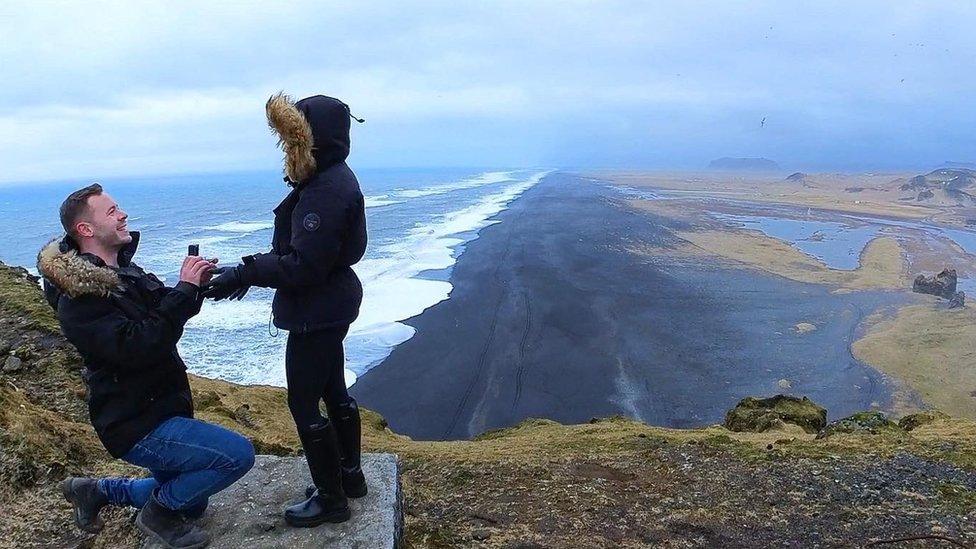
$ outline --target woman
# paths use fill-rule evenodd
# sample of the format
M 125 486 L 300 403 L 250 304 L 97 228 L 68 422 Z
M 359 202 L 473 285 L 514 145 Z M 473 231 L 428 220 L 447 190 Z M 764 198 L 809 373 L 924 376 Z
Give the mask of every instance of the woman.
M 289 332 L 286 354 L 286 373 L 289 407 L 297 428 L 315 487 L 308 499 L 285 510 L 286 521 L 293 526 L 309 527 L 328 522 L 343 522 L 351 516 L 346 498 L 366 495 L 366 484 L 360 464 L 360 418 L 356 401 L 347 394 L 344 378 L 343 340 L 361 305 L 362 284 L 351 267 L 363 257 L 367 242 L 364 201 L 356 176 L 345 162 L 350 150 L 350 112 L 347 105 L 336 99 L 319 95 L 294 103 L 281 92 L 270 98 L 266 106 L 269 125 L 276 134 L 285 153 L 285 180 L 293 189 L 274 210 L 275 218 L 271 252 L 243 257 L 243 264 L 228 270 L 212 281 L 205 294 L 216 299 L 240 299 L 251 285 L 276 288 L 273 304 L 274 325 Z M 320 415 L 319 401 L 324 399 L 329 418 Z

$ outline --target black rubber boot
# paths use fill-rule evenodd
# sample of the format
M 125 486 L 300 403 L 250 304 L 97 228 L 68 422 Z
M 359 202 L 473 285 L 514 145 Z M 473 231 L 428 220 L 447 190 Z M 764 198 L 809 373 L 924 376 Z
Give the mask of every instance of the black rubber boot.
M 84 531 L 91 533 L 96 533 L 102 530 L 104 524 L 98 516 L 101 509 L 109 503 L 108 499 L 98 488 L 98 483 L 97 479 L 71 477 L 62 481 L 60 485 L 62 493 L 66 500 L 72 503 L 74 519 L 77 526 Z
M 361 467 L 361 421 L 357 402 L 352 398 L 337 406 L 328 408 L 329 414 L 335 429 L 339 444 L 342 470 L 341 478 L 343 490 L 348 498 L 360 498 L 367 495 L 367 487 L 366 480 Z M 313 484 L 306 488 L 305 496 L 308 498 L 314 495 L 316 488 Z
M 357 402 L 350 397 L 346 402 L 340 404 L 333 409 L 329 409 L 330 416 L 333 421 L 339 443 L 342 468 L 342 484 L 347 496 L 353 498 L 364 497 L 367 493 L 367 485 L 361 466 L 361 421 Z
M 299 433 L 313 481 L 317 489 L 313 495 L 303 502 L 288 507 L 285 511 L 285 520 L 289 525 L 297 527 L 313 527 L 325 523 L 339 523 L 348 520 L 351 515 L 346 496 L 341 485 L 340 459 L 336 434 L 330 421 Z
M 210 542 L 210 537 L 208 533 L 186 519 L 182 513 L 166 508 L 159 503 L 154 492 L 136 518 L 135 524 L 142 532 L 168 549 L 200 549 L 206 547 Z

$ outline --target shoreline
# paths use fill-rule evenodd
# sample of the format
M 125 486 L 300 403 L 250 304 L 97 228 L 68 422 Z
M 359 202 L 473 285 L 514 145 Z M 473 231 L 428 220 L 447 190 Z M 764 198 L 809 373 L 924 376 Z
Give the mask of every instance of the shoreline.
M 903 301 L 867 316 L 853 338 L 852 355 L 888 377 L 895 389 L 889 410 L 895 415 L 934 408 L 958 417 L 976 418 L 976 380 L 968 366 L 976 349 L 973 343 L 972 306 L 949 311 L 944 300 L 910 292 L 914 275 L 936 273 L 948 266 L 958 271 L 958 289 L 972 295 L 976 277 L 976 254 L 971 223 L 960 225 L 966 211 L 956 208 L 929 208 L 930 216 L 914 221 L 876 215 L 855 215 L 823 209 L 814 210 L 812 219 L 856 226 L 863 222 L 878 232 L 861 250 L 857 269 L 839 271 L 786 237 L 768 234 L 754 223 L 722 227 L 712 221 L 716 212 L 752 216 L 755 220 L 767 215 L 785 223 L 811 219 L 810 210 L 798 212 L 797 203 L 770 209 L 768 202 L 742 203 L 718 197 L 693 200 L 664 198 L 674 192 L 654 187 L 650 174 L 639 190 L 629 185 L 623 186 L 634 208 L 687 222 L 698 230 L 680 234 L 689 244 L 677 253 L 732 263 L 746 269 L 768 272 L 791 279 L 836 287 L 836 292 L 848 292 L 872 288 L 893 291 L 903 297 Z
M 564 423 L 583 423 L 594 417 L 622 414 L 662 427 L 695 427 L 717 422 L 741 397 L 785 392 L 807 396 L 825 405 L 833 418 L 870 407 L 888 409 L 893 385 L 885 376 L 851 356 L 850 344 L 859 319 L 898 298 L 886 292 L 857 292 L 835 296 L 826 286 L 796 282 L 772 275 L 723 266 L 717 262 L 633 253 L 634 244 L 668 251 L 681 243 L 673 234 L 686 228 L 681 222 L 631 209 L 611 188 L 560 172 L 543 180 L 495 217 L 500 222 L 484 229 L 457 262 L 450 278 L 455 289 L 451 298 L 406 321 L 418 333 L 358 380 L 350 391 L 365 406 L 384 415 L 393 430 L 416 439 L 464 439 L 536 416 Z M 793 327 L 808 321 L 818 329 L 800 334 Z

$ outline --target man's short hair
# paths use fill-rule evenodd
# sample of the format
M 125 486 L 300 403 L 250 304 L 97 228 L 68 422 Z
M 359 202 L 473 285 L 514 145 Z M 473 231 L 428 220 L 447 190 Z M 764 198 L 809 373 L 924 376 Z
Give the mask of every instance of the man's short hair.
M 100 184 L 95 183 L 71 193 L 63 202 L 60 207 L 60 221 L 66 233 L 71 236 L 75 236 L 74 225 L 82 214 L 86 212 L 88 207 L 87 200 L 90 196 L 101 194 L 103 190 Z

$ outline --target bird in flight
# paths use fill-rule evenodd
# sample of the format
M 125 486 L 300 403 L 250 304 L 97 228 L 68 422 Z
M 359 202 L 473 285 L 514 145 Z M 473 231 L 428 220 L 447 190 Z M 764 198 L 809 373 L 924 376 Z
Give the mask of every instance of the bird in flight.
M 761 127 L 764 127 L 766 119 L 766 117 L 763 117 L 761 121 Z

